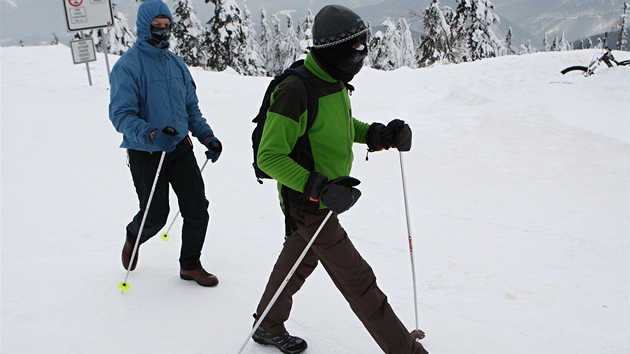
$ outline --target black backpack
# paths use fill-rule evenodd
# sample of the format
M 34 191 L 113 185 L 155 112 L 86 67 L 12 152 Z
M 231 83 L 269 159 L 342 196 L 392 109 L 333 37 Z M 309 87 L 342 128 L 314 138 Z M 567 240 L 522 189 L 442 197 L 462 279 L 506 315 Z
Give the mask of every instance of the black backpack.
M 281 74 L 275 77 L 269 84 L 263 98 L 258 114 L 252 121 L 256 126 L 252 132 L 253 166 L 257 180 L 261 184 L 263 183 L 261 179 L 271 179 L 271 177 L 261 170 L 257 164 L 257 156 L 262 134 L 267 117 L 267 113 L 270 106 L 271 95 L 279 84 L 290 75 L 297 75 L 303 82 L 307 89 L 307 108 L 308 112 L 306 132 L 298 141 L 297 148 L 301 139 L 307 139 L 307 133 L 314 121 L 317 114 L 318 106 L 318 99 L 314 83 L 308 71 L 304 66 L 304 60 L 299 60 L 295 62 Z

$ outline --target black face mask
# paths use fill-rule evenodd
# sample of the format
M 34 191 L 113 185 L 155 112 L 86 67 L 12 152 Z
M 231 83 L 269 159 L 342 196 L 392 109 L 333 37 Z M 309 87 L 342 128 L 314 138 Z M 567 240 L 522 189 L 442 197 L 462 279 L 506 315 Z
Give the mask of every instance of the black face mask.
M 167 41 L 170 39 L 171 31 L 170 27 L 171 26 L 162 28 L 151 25 L 150 29 L 152 37 L 158 41 Z
M 366 41 L 368 36 L 360 36 L 358 40 L 345 42 L 335 46 L 324 48 L 314 50 L 314 54 L 324 67 L 324 70 L 330 74 L 335 79 L 345 82 L 351 81 L 356 74 L 361 70 L 368 52 Z M 358 49 L 353 48 L 358 44 L 362 45 Z
M 169 44 L 168 40 L 170 39 L 171 31 L 170 26 L 162 28 L 163 27 L 158 27 L 151 25 L 150 30 L 152 38 L 148 40 L 150 44 L 159 48 L 163 49 L 168 48 Z

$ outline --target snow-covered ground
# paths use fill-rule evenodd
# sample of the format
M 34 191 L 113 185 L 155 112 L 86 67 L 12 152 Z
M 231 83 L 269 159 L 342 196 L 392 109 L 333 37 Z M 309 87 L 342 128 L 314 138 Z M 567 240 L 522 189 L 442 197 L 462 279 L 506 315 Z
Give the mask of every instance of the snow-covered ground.
M 353 111 L 358 118 L 368 122 L 401 118 L 410 123 L 414 132 L 413 150 L 404 154 L 417 279 L 420 328 L 428 334 L 423 343 L 432 354 L 493 353 L 629 353 L 629 163 L 630 67 L 602 68 L 591 78 L 566 78 L 559 73 L 563 67 L 587 63 L 596 50 L 505 57 L 428 69 L 381 72 L 365 68 L 354 80 Z M 271 181 L 259 186 L 251 171 L 251 122 L 269 79 L 193 69 L 202 110 L 226 148 L 219 161 L 204 170 L 212 218 L 201 262 L 221 280 L 216 288 L 206 288 L 178 279 L 181 218 L 176 221 L 169 243 L 156 238 L 142 246 L 138 268 L 129 275 L 130 291 L 122 294 L 116 285 L 126 277 L 119 260 L 126 226 L 138 206 L 120 137 L 109 122 L 107 69 L 102 54 L 90 66 L 94 85 L 89 87 L 85 64 L 73 65 L 68 46 L 2 47 L 1 170 L 2 353 L 236 353 L 250 332 L 253 312 L 283 240 L 283 221 Z M 340 218 L 358 249 L 375 270 L 379 283 L 408 329 L 415 329 L 413 292 L 399 159 L 397 151 L 376 152 L 365 162 L 365 147 L 356 145 L 353 175 L 361 180 L 362 200 Z M 378 349 L 320 266 L 297 295 L 287 329 L 309 341 L 308 353 L 379 353 Z M 244 353 L 277 353 L 250 341 Z M 196 142 L 196 154 L 202 164 L 204 148 Z M 615 52 L 617 59 L 630 59 L 629 52 Z M 178 210 L 173 198 L 172 213 Z

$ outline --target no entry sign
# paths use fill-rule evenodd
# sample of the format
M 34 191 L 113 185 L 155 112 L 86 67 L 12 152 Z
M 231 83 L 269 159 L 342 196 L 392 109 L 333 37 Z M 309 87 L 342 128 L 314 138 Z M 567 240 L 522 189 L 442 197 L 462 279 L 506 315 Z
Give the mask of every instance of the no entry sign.
M 66 16 L 68 31 L 78 31 L 99 28 L 108 27 L 113 24 L 113 17 L 111 4 L 111 0 L 63 0 Z

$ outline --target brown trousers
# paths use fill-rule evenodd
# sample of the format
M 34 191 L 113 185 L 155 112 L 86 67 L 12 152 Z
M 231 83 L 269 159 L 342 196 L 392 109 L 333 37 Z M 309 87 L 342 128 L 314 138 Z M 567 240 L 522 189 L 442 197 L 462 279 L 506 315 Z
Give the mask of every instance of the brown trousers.
M 285 330 L 284 323 L 289 317 L 292 305 L 292 298 L 315 268 L 319 260 L 336 286 L 345 298 L 354 312 L 374 339 L 385 353 L 394 354 L 407 354 L 426 353 L 421 345 L 417 344 L 392 309 L 385 295 L 376 284 L 376 277 L 370 266 L 357 251 L 340 224 L 336 214 L 333 214 L 327 222 L 303 260 L 270 310 L 260 326 L 268 333 L 277 333 Z M 328 210 L 307 211 L 291 210 L 291 214 L 298 228 L 284 244 L 283 248 L 275 264 L 257 309 L 257 314 L 262 314 L 294 264 L 326 216 Z

